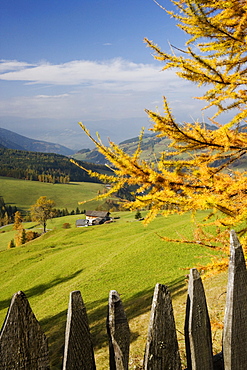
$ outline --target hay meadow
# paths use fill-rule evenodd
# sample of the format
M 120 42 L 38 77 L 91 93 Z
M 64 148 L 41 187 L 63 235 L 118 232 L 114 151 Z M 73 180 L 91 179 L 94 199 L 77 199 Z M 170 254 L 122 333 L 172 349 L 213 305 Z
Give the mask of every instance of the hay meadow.
M 145 345 L 153 290 L 156 283 L 167 284 L 173 296 L 173 302 L 180 344 L 183 351 L 184 345 L 182 332 L 185 308 L 188 269 L 202 263 L 208 263 L 214 252 L 198 245 L 190 245 L 165 242 L 159 237 L 163 235 L 174 237 L 179 235 L 189 236 L 192 232 L 192 225 L 189 213 L 182 216 L 175 215 L 167 218 L 159 215 L 148 227 L 135 219 L 135 214 L 130 212 L 120 212 L 111 214 L 116 218 L 112 223 L 90 227 L 76 228 L 75 221 L 84 215 L 67 216 L 50 220 L 47 226 L 48 232 L 35 240 L 19 247 L 7 250 L 7 244 L 15 232 L 10 225 L 0 230 L 0 282 L 1 286 L 0 297 L 0 325 L 2 325 L 13 294 L 20 290 L 25 293 L 34 312 L 49 340 L 51 369 L 61 369 L 67 309 L 70 291 L 80 290 L 86 306 L 95 349 L 97 370 L 109 369 L 106 330 L 105 326 L 109 291 L 113 289 L 118 291 L 125 307 L 131 331 L 130 369 L 140 369 Z M 226 274 L 221 274 L 205 282 L 212 318 L 217 317 L 220 321 L 224 308 L 224 293 L 226 285 Z M 82 184 L 67 186 L 63 195 L 58 195 L 66 201 L 69 197 L 66 193 L 69 188 L 77 189 L 76 199 L 80 200 L 84 190 Z M 54 199 L 56 191 L 55 185 L 45 184 L 41 184 L 43 189 L 37 188 L 36 196 L 42 195 L 46 185 L 50 185 L 54 192 L 49 197 Z M 26 229 L 37 229 L 41 226 L 34 223 L 24 223 Z M 11 197 L 7 193 L 3 194 L 6 204 Z M 66 203 L 59 203 L 57 194 L 57 206 L 62 209 Z M 64 223 L 70 223 L 68 230 L 63 228 Z M 13 196 L 12 202 L 19 203 Z M 22 201 L 26 197 L 23 192 Z M 91 187 L 100 184 L 91 184 Z M 214 338 L 216 343 L 217 332 Z

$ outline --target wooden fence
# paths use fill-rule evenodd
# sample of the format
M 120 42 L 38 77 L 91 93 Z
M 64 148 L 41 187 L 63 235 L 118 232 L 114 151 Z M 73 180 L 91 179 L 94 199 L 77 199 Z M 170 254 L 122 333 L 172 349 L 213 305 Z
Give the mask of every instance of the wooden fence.
M 247 276 L 245 259 L 242 248 L 234 231 L 230 232 L 230 261 L 223 335 L 222 340 L 222 352 L 214 356 L 212 350 L 211 329 L 203 285 L 198 272 L 195 268 L 190 270 L 185 322 L 185 335 L 187 366 L 187 370 L 247 370 Z M 30 307 L 29 303 L 23 292 L 18 292 L 13 297 L 3 326 L 0 335 L 0 369 L 27 369 L 31 370 L 40 369 L 49 369 L 49 355 L 47 339 L 44 334 Z M 143 370 L 181 370 L 181 365 L 170 293 L 165 285 L 157 284 L 155 288 L 143 364 Z M 81 295 L 79 291 L 73 291 L 70 295 L 65 336 L 63 370 L 81 369 L 86 370 L 96 369 L 93 347 L 86 311 Z M 130 334 L 129 326 L 119 294 L 114 290 L 109 293 L 109 304 L 107 322 L 107 331 L 109 339 L 109 369 L 122 370 L 128 369 Z

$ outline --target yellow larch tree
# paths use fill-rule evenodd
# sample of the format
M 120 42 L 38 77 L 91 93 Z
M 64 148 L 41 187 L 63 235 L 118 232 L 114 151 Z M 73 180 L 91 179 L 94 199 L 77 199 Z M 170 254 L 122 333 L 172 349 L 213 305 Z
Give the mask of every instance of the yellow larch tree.
M 228 230 L 235 227 L 244 247 L 247 243 L 246 233 L 247 229 L 247 171 L 234 171 L 231 165 L 247 153 L 247 132 L 245 127 L 247 114 L 246 100 L 247 64 L 247 2 L 243 0 L 184 0 L 172 1 L 175 11 L 165 11 L 177 21 L 177 25 L 188 35 L 188 40 L 183 50 L 174 47 L 170 54 L 164 52 L 150 40 L 145 39 L 146 44 L 154 51 L 154 58 L 164 63 L 164 70 L 174 68 L 178 76 L 204 87 L 205 94 L 196 98 L 206 101 L 204 109 L 214 108 L 214 112 L 210 120 L 210 127 L 197 122 L 177 122 L 165 97 L 163 115 L 149 110 L 145 110 L 153 124 L 151 130 L 161 137 L 168 137 L 171 141 L 171 151 L 162 153 L 158 161 L 151 164 L 140 159 L 141 147 L 140 144 L 133 156 L 129 156 L 117 145 L 109 140 L 109 146 L 103 145 L 100 139 L 95 140 L 83 124 L 79 123 L 88 136 L 93 140 L 99 151 L 112 163 L 115 175 L 110 177 L 93 173 L 91 175 L 114 184 L 108 194 L 109 195 L 127 184 L 137 186 L 136 195 L 133 201 L 126 202 L 126 207 L 132 210 L 147 208 L 150 210 L 144 222 L 148 222 L 159 213 L 165 214 L 190 212 L 194 214 L 201 210 L 208 211 L 207 220 L 201 225 L 197 225 L 193 240 L 182 240 L 186 242 L 195 242 L 215 248 L 221 245 L 228 247 Z M 225 112 L 232 116 L 228 122 L 221 124 L 216 121 L 218 116 Z M 206 233 L 204 225 L 211 225 L 215 232 Z
M 47 220 L 51 219 L 51 218 L 55 217 L 55 211 L 54 206 L 55 208 L 55 203 L 53 200 L 49 199 L 45 196 L 40 196 L 37 200 L 35 204 L 31 206 L 30 211 L 32 221 L 36 221 L 43 225 L 43 233 L 46 233 Z

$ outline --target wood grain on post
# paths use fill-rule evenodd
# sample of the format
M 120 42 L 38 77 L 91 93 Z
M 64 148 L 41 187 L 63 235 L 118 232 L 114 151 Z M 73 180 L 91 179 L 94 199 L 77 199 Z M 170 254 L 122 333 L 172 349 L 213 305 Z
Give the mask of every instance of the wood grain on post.
M 230 257 L 228 279 L 227 294 L 224 324 L 223 339 L 223 351 L 225 370 L 246 370 L 247 366 L 247 278 L 246 265 L 242 247 L 238 239 L 234 230 L 230 231 Z
M 186 354 L 187 356 L 187 366 L 188 370 L 213 370 L 213 359 L 212 348 L 211 329 L 207 306 L 205 294 L 202 282 L 199 273 L 196 269 L 191 269 L 190 272 L 187 302 L 186 310 L 185 329 Z
M 70 370 L 74 369 L 87 370 L 92 370 L 96 369 L 95 364 L 93 348 L 85 305 L 84 304 L 81 295 L 80 291 L 72 291 L 70 294 L 70 298 L 67 316 L 67 320 L 65 336 L 65 346 L 64 351 L 63 370 Z
M 130 337 L 130 332 L 128 323 L 122 303 L 119 295 L 117 291 L 111 289 L 109 296 L 108 314 L 107 321 L 107 329 L 109 340 L 110 370 L 128 370 L 129 353 Z
M 0 369 L 5 370 L 13 369 L 17 370 L 22 369 L 34 369 L 45 370 L 49 369 L 49 364 L 48 345 L 47 340 L 35 316 L 32 311 L 28 301 L 24 293 L 20 291 L 13 296 L 13 297 L 0 334 Z
M 170 294 L 166 286 L 161 284 L 156 284 L 154 292 L 147 340 L 144 359 L 144 370 L 161 370 L 165 369 L 174 370 L 181 370 L 181 363 L 179 353 L 173 309 Z

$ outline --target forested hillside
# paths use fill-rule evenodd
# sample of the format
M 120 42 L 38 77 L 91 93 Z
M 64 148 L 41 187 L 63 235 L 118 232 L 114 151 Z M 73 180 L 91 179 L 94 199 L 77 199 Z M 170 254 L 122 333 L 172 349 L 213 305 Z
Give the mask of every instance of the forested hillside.
M 4 148 L 0 148 L 0 176 L 13 177 L 19 179 L 24 179 L 33 181 L 37 181 L 53 183 L 68 183 L 69 181 L 98 182 L 98 180 L 90 177 L 87 172 L 79 168 L 70 162 L 70 159 L 62 155 L 47 153 L 42 153 L 9 149 Z M 82 162 L 82 166 L 93 171 L 104 172 L 110 172 L 109 168 L 99 164 L 97 165 Z

